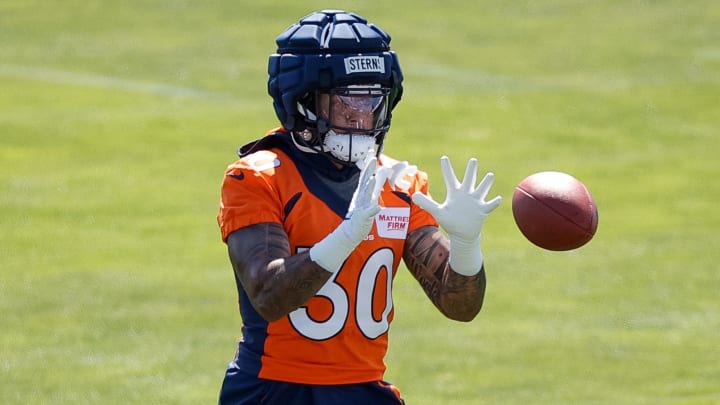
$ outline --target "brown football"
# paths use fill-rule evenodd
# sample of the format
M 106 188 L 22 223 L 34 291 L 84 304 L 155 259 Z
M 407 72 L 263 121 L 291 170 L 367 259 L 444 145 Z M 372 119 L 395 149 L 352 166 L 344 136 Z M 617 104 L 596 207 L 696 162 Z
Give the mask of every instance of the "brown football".
M 544 249 L 555 251 L 564 251 L 578 248 L 589 242 L 595 234 L 598 224 L 598 212 L 596 204 L 590 192 L 582 182 L 567 173 L 552 171 L 545 171 L 533 174 L 522 180 L 515 189 L 512 202 L 512 210 L 515 221 L 522 234 L 532 243 Z

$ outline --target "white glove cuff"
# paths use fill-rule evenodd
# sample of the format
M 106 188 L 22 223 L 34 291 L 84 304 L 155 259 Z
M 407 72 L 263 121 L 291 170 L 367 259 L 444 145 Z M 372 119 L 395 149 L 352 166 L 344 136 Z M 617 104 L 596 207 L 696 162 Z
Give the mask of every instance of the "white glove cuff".
M 448 238 L 450 242 L 450 252 L 449 263 L 452 270 L 464 276 L 473 276 L 479 273 L 483 265 L 483 257 L 480 245 L 480 235 L 475 239 L 468 241 L 450 234 L 449 233 Z
M 309 255 L 311 260 L 329 272 L 335 273 L 340 269 L 347 258 L 359 243 L 354 242 L 350 237 L 346 228 L 350 225 L 349 220 L 344 220 L 336 229 L 323 239 L 309 249 Z

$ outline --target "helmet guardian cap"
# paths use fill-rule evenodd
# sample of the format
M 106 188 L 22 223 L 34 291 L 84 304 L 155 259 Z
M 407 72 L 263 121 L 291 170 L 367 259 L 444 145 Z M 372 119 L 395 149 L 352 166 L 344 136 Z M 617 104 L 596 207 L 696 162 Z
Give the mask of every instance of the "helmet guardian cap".
M 334 128 L 332 117 L 322 117 L 319 110 L 319 94 L 337 94 L 345 96 L 376 97 L 381 107 L 375 115 L 375 121 L 373 128 L 358 128 L 369 131 L 362 135 L 372 135 L 380 147 L 390 124 L 391 112 L 402 96 L 402 74 L 396 54 L 390 50 L 390 36 L 381 29 L 357 14 L 336 10 L 322 10 L 308 15 L 289 27 L 276 38 L 277 52 L 270 56 L 268 68 L 268 91 L 273 100 L 275 112 L 283 127 L 295 133 L 304 133 L 300 140 L 308 146 L 323 151 L 323 138 L 331 129 L 338 133 L 348 133 Z M 363 86 L 369 90 L 357 90 Z

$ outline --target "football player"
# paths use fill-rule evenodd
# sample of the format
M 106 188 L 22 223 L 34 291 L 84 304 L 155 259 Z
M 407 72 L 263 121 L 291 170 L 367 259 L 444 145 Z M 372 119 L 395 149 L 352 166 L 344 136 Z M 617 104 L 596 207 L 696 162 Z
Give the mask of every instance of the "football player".
M 336 10 L 326 10 L 307 15 L 277 37 L 277 53 L 270 55 L 268 89 L 281 126 L 239 149 L 240 159 L 227 168 L 222 186 L 218 223 L 229 253 L 237 285 L 243 334 L 233 361 L 229 364 L 220 393 L 220 404 L 403 404 L 398 388 L 383 380 L 389 327 L 393 319 L 392 281 L 402 260 L 432 302 L 447 318 L 470 322 L 482 308 L 486 281 L 480 244 L 482 226 L 487 216 L 500 204 L 500 197 L 485 201 L 494 176 L 489 172 L 476 186 L 477 160 L 470 159 L 462 181 L 457 180 L 447 156 L 440 159 L 447 190 L 446 200 L 440 205 L 429 196 L 427 175 L 405 161 L 395 161 L 381 152 L 391 119 L 391 113 L 401 99 L 403 77 L 396 53 L 390 50 L 390 35 L 357 14 Z

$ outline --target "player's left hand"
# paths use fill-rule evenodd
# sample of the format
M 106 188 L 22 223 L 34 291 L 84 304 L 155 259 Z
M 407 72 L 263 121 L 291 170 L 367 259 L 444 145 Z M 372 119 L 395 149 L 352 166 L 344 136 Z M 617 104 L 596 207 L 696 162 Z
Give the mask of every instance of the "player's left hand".
M 486 218 L 501 203 L 502 199 L 499 195 L 487 202 L 486 198 L 494 179 L 494 173 L 487 173 L 479 184 L 475 187 L 477 176 L 477 160 L 473 158 L 469 160 L 462 183 L 459 182 L 447 156 L 442 156 L 441 161 L 441 167 L 447 191 L 445 203 L 439 204 L 430 197 L 418 192 L 413 194 L 412 199 L 419 206 L 429 212 L 447 232 L 451 247 L 450 260 L 450 265 L 453 270 L 464 275 L 473 275 L 480 271 L 484 262 L 480 248 L 480 239 L 482 227 Z
M 446 199 L 442 204 L 437 203 L 430 197 L 421 193 L 416 193 L 412 196 L 413 200 L 417 205 L 431 213 L 445 230 L 450 234 L 469 240 L 475 239 L 480 234 L 485 218 L 501 203 L 502 199 L 499 195 L 489 201 L 485 200 L 494 179 L 494 173 L 487 173 L 479 184 L 475 187 L 477 176 L 477 159 L 473 158 L 469 160 L 462 183 L 459 182 L 447 156 L 443 156 L 440 161 L 447 192 Z

